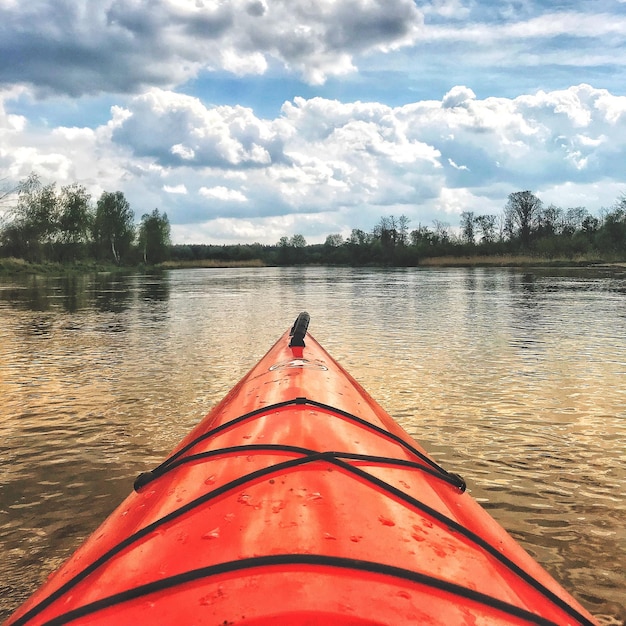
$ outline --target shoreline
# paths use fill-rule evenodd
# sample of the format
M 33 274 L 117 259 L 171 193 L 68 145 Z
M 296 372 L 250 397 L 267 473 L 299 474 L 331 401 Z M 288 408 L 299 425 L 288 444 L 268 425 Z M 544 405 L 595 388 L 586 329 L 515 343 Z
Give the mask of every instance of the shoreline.
M 16 258 L 0 258 L 0 275 L 39 274 L 47 275 L 58 274 L 107 273 L 121 273 L 186 269 L 258 268 L 271 266 L 259 259 L 240 261 L 223 261 L 212 259 L 189 261 L 168 261 L 155 265 L 147 265 L 121 266 L 93 261 L 32 263 Z M 426 268 L 488 268 L 501 267 L 526 269 L 533 268 L 549 269 L 553 268 L 626 270 L 626 261 L 610 261 L 600 258 L 549 258 L 526 255 L 513 255 L 491 256 L 478 255 L 461 257 L 449 256 L 423 258 L 419 264 L 411 267 Z M 398 268 L 407 266 L 365 264 L 361 266 L 345 266 L 348 267 L 375 267 Z M 313 264 L 291 264 L 283 267 L 308 266 Z M 322 262 L 313 265 L 327 265 Z

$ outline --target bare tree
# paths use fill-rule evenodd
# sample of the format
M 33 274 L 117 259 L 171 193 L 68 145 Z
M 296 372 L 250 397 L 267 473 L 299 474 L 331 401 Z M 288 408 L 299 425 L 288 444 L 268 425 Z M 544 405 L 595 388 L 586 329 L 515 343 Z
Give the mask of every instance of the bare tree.
M 408 230 L 410 219 L 406 215 L 402 214 L 398 219 L 398 240 L 399 244 L 403 245 L 407 245 L 409 237 Z
M 491 243 L 495 241 L 496 235 L 496 224 L 497 216 L 493 215 L 480 215 L 475 218 L 476 225 L 480 234 L 480 243 Z
M 473 212 L 467 211 L 461 212 L 460 220 L 461 232 L 462 240 L 466 243 L 471 244 L 475 243 L 475 233 L 474 228 L 476 221 L 475 217 Z
M 511 238 L 519 237 L 521 243 L 526 249 L 529 245 L 532 233 L 537 227 L 541 212 L 542 204 L 541 200 L 530 191 L 512 192 L 508 197 L 508 201 L 504 210 L 506 222 L 506 230 Z

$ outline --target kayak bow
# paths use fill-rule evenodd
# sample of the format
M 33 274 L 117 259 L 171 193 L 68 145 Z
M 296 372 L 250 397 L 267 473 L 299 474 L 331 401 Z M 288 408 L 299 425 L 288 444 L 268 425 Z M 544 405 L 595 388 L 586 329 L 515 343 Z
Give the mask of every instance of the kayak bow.
M 72 556 L 7 622 L 13 626 L 28 624 L 336 624 L 345 625 L 404 624 L 595 624 L 593 617 L 520 547 L 465 491 L 465 481 L 439 466 L 308 333 L 309 316 L 302 312 L 293 326 L 158 467 L 137 477 L 134 491 Z

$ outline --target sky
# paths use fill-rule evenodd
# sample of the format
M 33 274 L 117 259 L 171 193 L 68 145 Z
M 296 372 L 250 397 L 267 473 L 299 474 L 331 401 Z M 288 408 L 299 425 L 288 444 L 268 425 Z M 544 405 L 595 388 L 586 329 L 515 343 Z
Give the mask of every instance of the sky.
M 281 237 L 302 234 L 308 243 L 323 242 L 330 233 L 348 236 L 354 227 L 370 232 L 383 216 L 408 216 L 410 229 L 440 222 L 457 228 L 461 211 L 500 215 L 510 193 L 529 189 L 547 205 L 585 208 L 595 215 L 612 206 L 626 193 L 626 0 L 531 1 L 525 0 L 34 0 L 0 0 L 0 181 L 5 188 L 35 172 L 44 183 L 85 185 L 95 202 L 103 191 L 123 191 L 138 219 L 155 208 L 168 214 L 174 243 L 276 243 Z

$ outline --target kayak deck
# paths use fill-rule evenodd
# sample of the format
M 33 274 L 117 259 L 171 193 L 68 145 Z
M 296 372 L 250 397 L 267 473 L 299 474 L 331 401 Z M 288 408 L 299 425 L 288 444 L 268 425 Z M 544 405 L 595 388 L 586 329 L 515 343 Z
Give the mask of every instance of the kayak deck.
M 516 543 L 466 492 L 464 480 L 440 467 L 307 332 L 308 316 L 301 315 L 293 327 L 155 470 L 139 475 L 133 492 L 56 574 L 9 620 L 9 624 L 62 623 L 91 624 L 355 624 L 594 624 L 593 618 Z

